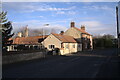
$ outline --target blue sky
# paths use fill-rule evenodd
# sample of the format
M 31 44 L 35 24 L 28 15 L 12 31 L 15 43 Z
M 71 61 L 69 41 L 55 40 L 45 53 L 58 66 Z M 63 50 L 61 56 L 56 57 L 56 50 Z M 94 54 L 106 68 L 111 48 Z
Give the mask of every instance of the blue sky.
M 70 22 L 73 21 L 76 23 L 76 27 L 80 28 L 81 25 L 85 25 L 86 27 L 86 31 L 93 35 L 100 35 L 107 34 L 111 34 L 116 36 L 116 18 L 115 9 L 117 5 L 117 2 L 4 2 L 2 6 L 3 6 L 3 11 L 7 11 L 8 13 L 7 18 L 8 16 L 8 20 L 12 21 L 14 30 L 16 30 L 23 27 L 24 26 L 28 25 L 29 28 L 38 29 L 42 28 L 42 27 L 50 29 L 54 28 L 55 29 L 59 31 L 62 30 L 67 30 L 70 26 Z M 44 26 L 44 24 L 49 24 L 49 26 Z

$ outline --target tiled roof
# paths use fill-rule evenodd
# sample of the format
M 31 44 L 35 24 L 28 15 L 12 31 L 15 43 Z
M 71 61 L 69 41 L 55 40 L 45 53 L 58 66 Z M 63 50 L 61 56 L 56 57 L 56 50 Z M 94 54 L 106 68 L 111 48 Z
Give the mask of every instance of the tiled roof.
M 90 35 L 92 34 L 87 33 L 87 32 L 76 27 L 73 27 L 76 29 L 81 32 L 86 34 Z
M 41 42 L 40 38 L 41 39 L 43 39 L 43 36 L 32 36 L 30 37 L 17 37 L 13 39 L 13 44 L 39 44 L 39 39 L 40 41 Z M 44 36 L 45 39 L 47 36 Z
M 61 41 L 63 42 L 67 42 L 76 43 L 76 41 L 72 36 L 64 35 L 53 33 L 51 34 L 53 35 Z

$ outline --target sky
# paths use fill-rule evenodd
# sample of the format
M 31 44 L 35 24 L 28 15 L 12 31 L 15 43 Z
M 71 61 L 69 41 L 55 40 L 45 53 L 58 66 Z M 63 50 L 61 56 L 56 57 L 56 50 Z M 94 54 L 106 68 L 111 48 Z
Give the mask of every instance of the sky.
M 27 25 L 28 25 L 28 28 L 36 29 L 45 28 L 52 29 L 52 28 L 57 30 L 58 32 L 62 30 L 65 31 L 69 28 L 70 28 L 70 22 L 73 21 L 75 22 L 75 26 L 79 28 L 80 28 L 81 25 L 85 25 L 86 29 L 87 32 L 93 35 L 97 35 L 110 34 L 116 36 L 117 32 L 116 34 L 116 6 L 119 4 L 116 2 L 3 2 L 2 5 L 2 9 L 3 11 L 7 11 L 7 17 L 9 21 L 12 21 L 14 31 Z M 45 24 L 50 24 L 47 26 L 45 26 Z

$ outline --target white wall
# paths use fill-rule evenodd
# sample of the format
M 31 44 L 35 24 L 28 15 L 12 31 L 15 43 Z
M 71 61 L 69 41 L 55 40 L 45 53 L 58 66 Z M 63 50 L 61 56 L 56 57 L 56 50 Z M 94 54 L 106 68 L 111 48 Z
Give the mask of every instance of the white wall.
M 61 41 L 55 37 L 55 36 L 51 34 L 52 35 L 50 35 L 41 43 L 49 50 L 52 50 L 50 49 L 49 49 L 49 45 L 55 45 L 55 48 L 61 48 Z
M 79 48 L 78 45 L 78 43 L 63 43 L 64 48 L 61 50 L 61 55 L 67 54 L 74 53 L 78 51 L 82 51 L 82 45 L 81 43 Z M 68 48 L 65 47 L 68 45 Z M 75 45 L 75 47 L 72 46 Z

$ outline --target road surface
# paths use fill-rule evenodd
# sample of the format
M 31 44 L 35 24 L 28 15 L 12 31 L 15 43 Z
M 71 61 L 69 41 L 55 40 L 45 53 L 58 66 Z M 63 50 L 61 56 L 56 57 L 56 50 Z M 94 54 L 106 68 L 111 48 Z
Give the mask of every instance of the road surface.
M 107 49 L 105 50 L 99 50 L 89 51 L 79 52 L 75 54 L 70 54 L 62 56 L 48 56 L 44 59 L 40 59 L 28 61 L 11 64 L 7 65 L 3 65 L 3 75 L 2 73 L 3 78 L 118 78 L 118 60 L 117 53 L 116 49 Z M 111 65 L 112 63 L 112 67 Z

